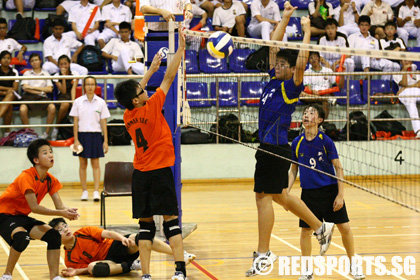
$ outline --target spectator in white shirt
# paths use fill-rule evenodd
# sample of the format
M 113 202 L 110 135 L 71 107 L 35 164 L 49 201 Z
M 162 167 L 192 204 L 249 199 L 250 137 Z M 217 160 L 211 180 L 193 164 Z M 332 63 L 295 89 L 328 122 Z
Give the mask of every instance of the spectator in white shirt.
M 19 61 L 23 61 L 23 54 L 27 51 L 27 47 L 18 43 L 15 39 L 11 38 L 5 38 L 7 37 L 8 27 L 6 19 L 2 18 L 0 18 L 0 52 L 6 50 L 12 53 L 15 51 L 19 51 L 17 57 Z
M 224 4 L 220 7 L 215 9 L 213 19 L 213 25 L 215 31 L 223 31 L 228 33 L 234 36 L 245 37 L 245 32 L 246 12 L 243 6 L 240 2 L 232 2 L 232 0 L 224 0 Z
M 20 101 L 41 101 L 51 101 L 47 94 L 53 92 L 53 85 L 50 79 L 46 80 L 22 80 L 22 89 L 24 93 Z M 51 124 L 54 122 L 56 109 L 53 103 L 44 103 L 40 104 L 24 104 L 20 105 L 20 117 L 23 124 L 29 124 L 28 111 L 43 111 L 47 110 L 47 124 Z M 29 56 L 29 61 L 32 67 L 32 69 L 25 72 L 23 76 L 27 77 L 30 76 L 50 76 L 48 73 L 42 70 L 42 63 L 41 58 L 38 53 L 34 53 Z M 45 132 L 39 137 L 47 140 L 51 127 L 47 127 Z
M 359 17 L 359 27 L 360 31 L 359 33 L 355 33 L 349 36 L 348 40 L 350 48 L 368 49 L 375 50 L 379 50 L 379 43 L 377 39 L 370 35 L 369 30 L 371 28 L 370 23 L 370 17 L 365 15 Z M 381 70 L 385 72 L 399 71 L 400 67 L 398 63 L 393 62 L 387 59 L 382 59 L 372 58 L 364 56 L 354 56 L 353 59 L 355 63 L 355 68 L 361 67 L 365 72 L 369 72 L 370 68 Z M 382 79 L 387 80 L 391 79 L 391 75 L 382 75 Z
M 211 18 L 213 17 L 213 12 L 214 14 L 215 5 L 211 2 L 213 1 L 201 0 L 190 0 L 191 4 L 195 4 L 201 8 L 202 9 L 206 11 L 207 15 Z
M 63 36 L 65 25 L 64 21 L 59 19 L 53 20 L 53 34 L 44 41 L 44 54 L 46 61 L 43 66 L 43 70 L 47 72 L 52 75 L 60 70 L 58 64 L 58 58 L 63 55 L 70 57 L 72 62 L 70 66 L 71 70 L 77 72 L 82 75 L 88 75 L 88 69 L 78 64 L 76 64 L 78 55 L 84 46 L 82 43 L 70 37 Z M 71 50 L 75 50 L 73 56 L 71 56 Z
M 61 15 L 65 13 L 65 12 L 69 13 L 70 11 L 80 0 L 65 0 L 67 1 L 63 1 L 60 5 L 57 6 L 56 13 L 57 15 Z M 93 1 L 94 4 L 99 6 L 101 10 L 105 5 L 107 5 L 113 1 L 111 0 L 97 0 Z
M 362 10 L 361 15 L 366 15 L 370 17 L 371 21 L 371 27 L 370 31 L 371 35 L 378 39 L 385 38 L 384 26 L 387 21 L 392 21 L 394 16 L 393 10 L 389 4 L 380 0 L 373 0 L 366 4 Z M 398 35 L 407 45 L 409 35 L 407 31 L 403 29 L 397 29 Z
M 96 41 L 98 38 L 100 33 L 98 29 L 99 29 L 99 23 L 101 20 L 101 13 L 99 7 L 94 16 L 92 21 L 89 26 L 87 32 L 84 37 L 83 32 L 86 27 L 91 16 L 97 6 L 88 2 L 88 0 L 82 0 L 70 9 L 68 21 L 72 24 L 72 31 L 66 32 L 64 35 L 68 36 L 74 39 L 77 39 L 81 41 L 84 40 L 85 45 L 90 45 L 95 46 Z
M 105 26 L 103 30 L 100 34 L 98 38 L 98 43 L 101 49 L 108 43 L 110 39 L 118 37 L 119 33 L 119 24 L 122 22 L 132 22 L 132 14 L 130 8 L 126 6 L 121 4 L 121 0 L 114 0 L 111 4 L 105 6 L 102 10 L 102 21 L 105 21 Z
M 190 0 L 169 0 L 171 1 L 165 0 L 140 0 L 140 9 L 143 14 L 159 14 L 168 22 L 170 19 L 175 20 L 174 14 L 181 14 L 185 11 L 185 18 L 192 18 L 193 15 Z M 154 31 L 161 31 L 168 30 L 168 23 L 156 23 L 150 22 L 152 23 L 148 23 L 148 29 Z
M 144 65 L 141 61 L 143 54 L 139 45 L 139 44 L 133 41 L 130 41 L 131 28 L 130 24 L 126 22 L 122 22 L 119 26 L 119 30 L 121 39 L 117 38 L 111 39 L 102 50 L 102 56 L 109 59 L 112 59 L 112 67 L 114 71 L 124 71 L 131 75 L 134 73 L 137 74 L 144 74 Z
M 311 34 L 312 36 L 316 36 L 325 34 L 325 19 L 333 17 L 333 12 L 334 10 L 332 4 L 327 2 L 324 0 L 315 0 L 314 2 L 310 2 L 308 6 L 308 11 L 310 16 L 311 22 Z
M 384 50 L 399 51 L 405 51 L 406 47 L 403 40 L 397 36 L 396 32 L 397 28 L 397 27 L 396 23 L 392 21 L 388 21 L 385 25 L 385 31 L 386 37 L 383 39 L 379 39 L 380 49 Z M 395 61 L 398 62 L 400 61 Z
M 410 118 L 415 119 L 419 119 L 419 112 L 417 108 L 417 104 L 420 100 L 420 75 L 416 74 L 411 75 L 409 74 L 402 75 L 394 75 L 393 79 L 395 83 L 399 85 L 398 97 L 400 101 L 406 108 L 409 114 Z M 401 61 L 402 71 L 415 71 L 415 65 L 410 61 Z M 413 120 L 411 121 L 413 129 L 416 134 L 416 138 L 420 138 L 420 120 Z M 404 97 L 406 96 L 414 96 L 412 97 Z
M 342 33 L 348 37 L 350 35 L 359 32 L 359 28 L 357 23 L 359 18 L 359 14 L 360 10 L 358 9 L 354 0 L 341 0 L 339 5 L 334 11 L 334 17 L 338 23 L 338 32 Z
M 405 3 L 400 6 L 398 15 L 397 19 L 397 23 L 399 28 L 407 31 L 409 35 L 414 36 L 417 40 L 417 46 L 420 46 L 420 8 L 417 3 L 414 2 L 414 0 L 405 0 Z
M 326 29 L 326 34 L 319 37 L 318 45 L 330 46 L 335 47 L 340 47 L 344 48 L 349 47 L 348 43 L 347 38 L 343 33 L 337 32 L 337 21 L 334 19 L 327 19 L 326 24 L 325 31 Z M 325 65 L 335 71 L 339 65 L 342 55 L 338 53 L 333 53 L 323 52 L 320 53 L 321 59 L 321 63 Z M 344 62 L 344 67 L 346 72 L 354 72 L 354 61 L 351 57 L 347 57 Z
M 251 11 L 252 17 L 250 22 L 247 28 L 249 35 L 256 38 L 261 38 L 264 40 L 270 40 L 271 34 L 281 19 L 279 7 L 274 1 L 270 0 L 254 0 L 251 5 Z M 287 42 L 287 37 L 286 33 L 282 40 Z

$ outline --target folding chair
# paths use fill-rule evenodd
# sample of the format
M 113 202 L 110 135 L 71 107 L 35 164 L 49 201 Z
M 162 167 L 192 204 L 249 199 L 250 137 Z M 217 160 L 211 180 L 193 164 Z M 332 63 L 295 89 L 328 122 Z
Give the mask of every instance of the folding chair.
M 105 166 L 104 184 L 102 193 L 101 194 L 101 218 L 100 225 L 106 230 L 106 212 L 105 199 L 106 197 L 127 196 L 131 196 L 132 192 L 132 174 L 134 170 L 133 162 L 108 162 Z

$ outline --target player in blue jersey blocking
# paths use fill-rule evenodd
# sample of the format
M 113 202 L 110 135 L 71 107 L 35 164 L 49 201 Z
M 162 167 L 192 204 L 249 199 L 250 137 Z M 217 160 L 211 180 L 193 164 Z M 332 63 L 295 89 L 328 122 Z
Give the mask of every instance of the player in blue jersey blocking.
M 271 233 L 274 225 L 274 214 L 273 201 L 279 204 L 309 224 L 314 231 L 321 247 L 320 254 L 324 255 L 330 244 L 334 226 L 334 223 L 323 223 L 312 213 L 301 199 L 287 192 L 288 182 L 288 173 L 291 163 L 292 151 L 288 141 L 287 132 L 291 122 L 291 116 L 295 109 L 300 93 L 304 90 L 303 81 L 305 68 L 308 61 L 309 51 L 302 50 L 298 53 L 287 49 L 282 49 L 277 53 L 275 67 L 269 71 L 270 79 L 261 96 L 259 107 L 259 136 L 260 144 L 259 149 L 256 153 L 256 167 L 254 177 L 254 188 L 258 213 L 258 229 L 259 233 L 258 252 L 254 252 L 253 266 L 244 274 L 248 277 L 260 274 L 273 264 L 278 257 L 269 250 Z M 284 7 L 283 17 L 272 35 L 272 41 L 281 41 L 290 18 L 297 7 L 292 7 L 289 2 L 285 2 Z M 303 43 L 309 44 L 311 35 L 310 26 L 310 21 L 308 17 L 302 17 L 301 22 L 304 34 Z
M 354 257 L 354 241 L 344 200 L 344 183 L 334 178 L 314 170 L 319 170 L 332 175 L 336 175 L 339 179 L 344 179 L 344 173 L 334 142 L 323 132 L 318 130 L 325 117 L 325 113 L 321 107 L 315 103 L 304 108 L 302 120 L 305 131 L 302 135 L 296 137 L 292 143 L 292 157 L 293 161 L 306 165 L 303 166 L 292 163 L 289 175 L 289 185 L 288 190 L 290 192 L 299 170 L 300 174 L 300 182 L 302 189 L 301 199 L 316 216 L 319 219 L 334 223 L 337 227 L 341 234 L 344 247 L 350 260 Z M 299 225 L 301 228 L 300 247 L 301 245 L 302 256 L 311 256 L 311 235 L 313 231 L 306 222 L 300 220 Z M 355 264 L 350 271 L 355 280 L 360 280 L 366 278 Z M 302 275 L 298 280 L 314 280 L 312 271 L 301 271 Z

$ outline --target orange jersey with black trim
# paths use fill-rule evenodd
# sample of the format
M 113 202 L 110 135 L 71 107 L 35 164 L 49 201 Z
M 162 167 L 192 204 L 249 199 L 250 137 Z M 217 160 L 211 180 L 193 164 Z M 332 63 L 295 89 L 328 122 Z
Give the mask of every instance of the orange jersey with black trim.
M 126 110 L 124 114 L 124 121 L 126 128 L 135 144 L 136 150 L 133 163 L 134 167 L 141 171 L 148 171 L 173 166 L 175 162 L 175 157 L 171 131 L 162 111 L 166 96 L 162 89 L 158 88 L 154 94 L 149 99 L 144 106 L 130 110 Z
M 43 182 L 39 179 L 40 177 L 35 167 L 30 168 L 25 170 L 16 178 L 12 184 L 11 183 L 0 197 L 0 213 L 11 215 L 28 215 L 32 212 L 25 198 L 25 193 L 27 190 L 31 190 L 36 194 L 38 205 L 48 192 L 50 196 L 51 196 L 63 187 L 61 183 L 53 176 L 49 172 Z
M 69 250 L 65 249 L 65 263 L 67 267 L 76 268 L 74 269 L 82 268 L 86 268 L 92 262 L 103 260 L 105 260 L 110 248 L 110 247 L 114 240 L 102 238 L 102 233 L 104 229 L 97 227 L 89 226 L 87 227 L 83 227 L 75 232 L 74 233 L 75 239 L 75 243 L 72 249 Z

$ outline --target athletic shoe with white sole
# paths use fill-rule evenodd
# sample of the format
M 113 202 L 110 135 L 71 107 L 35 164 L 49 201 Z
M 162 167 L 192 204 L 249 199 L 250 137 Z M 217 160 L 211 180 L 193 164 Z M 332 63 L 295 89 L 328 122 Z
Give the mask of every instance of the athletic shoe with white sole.
M 81 201 L 87 201 L 88 199 L 88 191 L 86 190 L 87 191 L 83 191 L 81 198 Z
M 250 277 L 252 276 L 259 275 L 267 270 L 267 268 L 274 264 L 278 257 L 270 251 L 269 251 L 263 255 L 258 256 L 258 253 L 254 252 L 253 253 L 253 262 L 252 266 L 245 274 L 246 277 Z
M 313 274 L 309 275 L 302 275 L 302 276 L 297 279 L 299 280 L 313 280 L 314 279 Z
M 150 274 L 146 274 L 142 276 L 142 280 L 152 280 L 152 278 Z
M 365 276 L 362 271 L 361 271 L 356 267 L 355 267 L 351 269 L 351 273 L 349 273 L 353 276 L 354 280 L 361 280 L 365 279 Z
M 321 233 L 318 234 L 314 233 L 320 245 L 320 255 L 323 256 L 324 256 L 328 249 L 330 245 L 334 229 L 334 223 L 323 222 L 322 227 Z
M 135 260 L 131 265 L 130 270 L 141 270 L 141 264 L 140 260 Z
M 191 254 L 186 251 L 184 251 L 184 257 L 185 265 L 187 265 L 191 263 L 191 261 L 195 260 L 196 258 L 197 257 L 193 254 Z
M 94 191 L 93 196 L 94 203 L 95 202 L 99 202 L 100 200 L 100 195 L 98 191 Z
M 0 280 L 12 280 L 12 275 L 2 275 L 2 278 L 1 276 Z
M 172 280 L 188 280 L 188 278 L 184 276 L 183 272 L 179 271 L 176 271 L 174 275 L 171 279 Z

